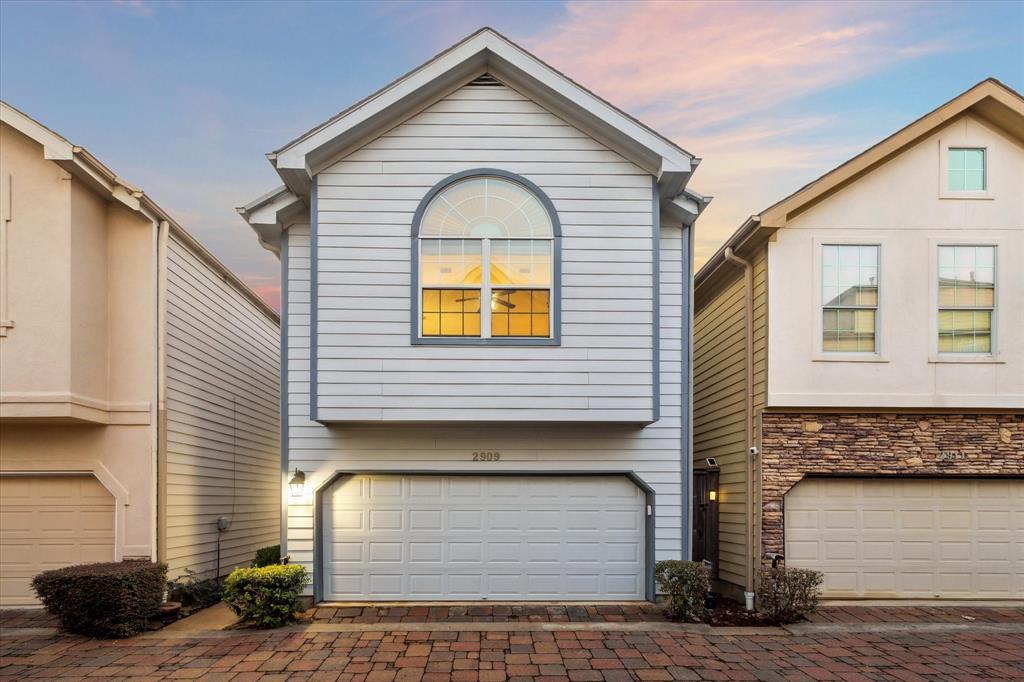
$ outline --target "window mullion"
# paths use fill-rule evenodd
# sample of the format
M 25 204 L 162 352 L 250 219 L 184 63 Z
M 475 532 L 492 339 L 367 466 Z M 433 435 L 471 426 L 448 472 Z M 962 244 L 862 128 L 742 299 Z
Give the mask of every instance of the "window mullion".
M 487 238 L 482 240 L 482 277 L 480 302 L 481 314 L 481 338 L 491 338 L 491 302 L 492 298 L 491 287 L 491 239 Z

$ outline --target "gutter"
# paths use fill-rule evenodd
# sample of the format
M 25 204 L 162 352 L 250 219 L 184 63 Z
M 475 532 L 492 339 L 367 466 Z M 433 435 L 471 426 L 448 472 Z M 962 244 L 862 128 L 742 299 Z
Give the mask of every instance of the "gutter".
M 745 358 L 744 362 L 746 383 L 745 418 L 745 441 L 747 450 L 744 455 L 747 492 L 746 519 L 748 527 L 746 542 L 746 592 L 752 596 L 754 589 L 754 548 L 757 535 L 753 479 L 754 437 L 754 398 L 753 345 L 752 331 L 753 323 L 753 268 L 750 262 L 736 255 L 732 247 L 727 245 L 722 252 L 722 264 L 728 262 L 743 268 L 745 293 L 744 304 Z
M 695 290 L 715 272 L 729 260 L 726 256 L 727 251 L 731 253 L 734 249 L 738 248 L 750 238 L 761 226 L 761 215 L 751 215 L 744 223 L 702 267 L 694 278 L 694 286 Z

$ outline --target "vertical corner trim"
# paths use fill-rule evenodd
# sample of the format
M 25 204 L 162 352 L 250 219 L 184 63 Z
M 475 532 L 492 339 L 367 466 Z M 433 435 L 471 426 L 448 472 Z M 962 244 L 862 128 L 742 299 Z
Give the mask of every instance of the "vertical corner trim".
M 652 201 L 651 205 L 652 225 L 651 265 L 652 271 L 652 320 L 651 324 L 652 362 L 652 421 L 656 422 L 660 419 L 661 411 L 660 343 L 660 308 L 661 304 L 660 291 L 660 197 L 658 189 L 657 178 L 652 177 Z
M 319 306 L 318 285 L 318 181 L 314 175 L 311 187 L 310 204 L 310 294 L 309 313 L 310 319 L 309 340 L 309 362 L 310 418 L 313 422 L 318 420 L 318 310 Z

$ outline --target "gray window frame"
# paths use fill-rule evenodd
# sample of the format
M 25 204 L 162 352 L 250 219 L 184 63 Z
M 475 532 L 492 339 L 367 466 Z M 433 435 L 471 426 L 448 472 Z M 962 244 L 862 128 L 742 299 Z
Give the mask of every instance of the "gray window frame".
M 490 168 L 476 168 L 450 175 L 432 187 L 420 202 L 415 212 L 411 227 L 410 330 L 410 341 L 412 345 L 455 346 L 561 346 L 561 227 L 557 212 L 550 198 L 534 183 L 520 175 L 505 170 Z M 419 278 L 420 239 L 419 234 L 423 216 L 432 199 L 453 183 L 473 177 L 496 177 L 517 183 L 536 196 L 547 212 L 551 221 L 553 234 L 551 299 L 549 305 L 551 324 L 551 334 L 548 338 L 518 337 L 479 338 L 475 337 L 422 337 L 419 332 L 420 303 L 419 294 L 420 287 Z

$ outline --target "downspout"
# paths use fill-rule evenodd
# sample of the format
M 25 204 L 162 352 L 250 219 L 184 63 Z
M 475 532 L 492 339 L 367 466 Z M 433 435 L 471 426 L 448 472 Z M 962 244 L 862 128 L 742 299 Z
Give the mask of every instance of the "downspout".
M 724 252 L 724 259 L 744 269 L 744 279 L 745 297 L 744 302 L 745 362 L 746 395 L 745 416 L 746 451 L 744 457 L 746 472 L 746 491 L 748 535 L 746 544 L 747 548 L 746 575 L 746 594 L 752 595 L 754 588 L 754 548 L 757 535 L 753 473 L 754 421 L 754 400 L 755 394 L 753 364 L 753 268 L 750 262 L 737 256 L 731 247 L 727 247 Z M 748 609 L 752 604 L 752 596 L 748 596 Z
M 167 519 L 160 523 L 160 514 L 166 514 L 167 510 L 167 423 L 167 365 L 166 361 L 167 325 L 167 242 L 170 230 L 170 223 L 166 220 L 160 220 L 157 248 L 157 380 L 157 456 L 154 462 L 157 482 L 157 488 L 154 496 L 155 506 L 156 531 L 154 537 L 157 547 L 156 555 L 159 561 L 166 561 L 167 545 Z

